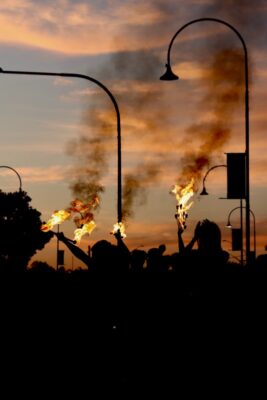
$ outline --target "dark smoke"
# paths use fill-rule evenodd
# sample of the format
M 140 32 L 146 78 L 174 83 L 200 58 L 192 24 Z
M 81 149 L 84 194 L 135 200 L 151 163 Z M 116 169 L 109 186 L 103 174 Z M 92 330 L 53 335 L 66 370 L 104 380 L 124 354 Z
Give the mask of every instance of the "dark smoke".
M 122 140 L 124 140 L 124 116 L 129 111 L 134 110 L 134 114 L 138 116 L 144 127 L 140 140 L 155 140 L 157 133 L 156 127 L 157 119 L 152 109 L 153 102 L 160 97 L 160 92 L 155 91 L 151 92 L 144 84 L 158 78 L 156 69 L 160 59 L 146 50 L 138 52 L 120 52 L 112 55 L 108 64 L 102 68 L 102 75 L 119 78 L 118 82 L 114 80 L 113 85 L 109 84 L 109 88 L 116 98 L 120 111 L 122 130 Z M 108 162 L 111 154 L 116 154 L 117 138 L 117 128 L 114 110 L 110 104 L 106 103 L 99 97 L 99 108 L 100 112 L 95 109 L 88 109 L 84 119 L 85 125 L 91 128 L 90 134 L 70 143 L 68 147 L 68 153 L 78 161 L 74 171 L 74 178 L 70 187 L 74 195 L 84 201 L 89 201 L 96 195 L 100 196 L 104 189 L 100 182 L 108 170 Z M 142 161 L 130 174 L 123 177 L 123 210 L 124 220 L 133 213 L 132 207 L 135 199 L 140 198 L 139 203 L 145 201 L 146 187 L 149 182 L 154 183 L 159 172 L 150 162 Z M 162 119 L 164 112 L 160 109 L 158 118 Z M 128 92 L 125 105 L 125 89 Z M 151 106 L 151 113 L 148 111 Z M 121 94 L 119 89 L 123 89 Z
M 155 52 L 146 50 L 141 50 L 137 51 L 122 51 L 112 54 L 109 61 L 106 66 L 102 67 L 102 72 L 103 76 L 108 76 L 112 79 L 119 79 L 120 82 L 127 81 L 132 79 L 136 81 L 145 82 L 149 82 L 153 81 L 158 80 L 157 67 L 161 62 L 161 60 Z
M 98 137 L 90 138 L 83 136 L 74 142 L 68 144 L 68 153 L 76 158 L 79 161 L 73 171 L 74 177 L 70 185 L 70 188 L 74 196 L 87 203 L 93 200 L 96 196 L 100 198 L 100 194 L 104 192 L 104 187 L 99 183 L 107 168 L 106 151 L 105 146 Z
M 186 152 L 181 161 L 181 169 L 177 183 L 185 186 L 193 176 L 196 180 L 196 185 L 200 180 L 204 170 L 214 162 L 231 136 L 233 116 L 237 110 L 243 110 L 240 106 L 244 89 L 244 63 L 242 45 L 234 40 L 235 33 L 230 33 L 216 37 L 205 46 L 210 50 L 210 71 L 203 81 L 203 97 L 200 101 L 199 107 L 213 116 L 207 121 L 197 120 L 186 129 L 186 139 L 192 143 L 198 143 L 198 147 Z M 156 141 L 163 144 L 172 140 L 168 136 L 167 121 L 169 111 L 162 106 L 162 88 L 155 84 L 155 91 L 145 90 L 137 90 L 140 85 L 144 88 L 146 82 L 157 82 L 162 70 L 162 57 L 156 49 L 114 53 L 97 73 L 114 84 L 109 86 L 119 103 L 122 119 L 122 139 L 126 140 L 124 134 L 124 115 L 129 115 L 134 109 L 134 115 L 138 117 L 144 126 L 140 140 L 144 139 L 148 145 Z M 75 179 L 71 187 L 76 196 L 89 197 L 102 193 L 104 189 L 100 182 L 106 172 L 111 148 L 115 151 L 116 141 L 116 129 L 114 116 L 111 109 L 101 103 L 99 109 L 103 110 L 101 115 L 94 110 L 89 111 L 86 121 L 89 127 L 93 127 L 94 134 L 91 138 L 83 137 L 71 146 L 71 153 L 78 161 Z M 245 36 L 252 40 L 257 37 L 255 26 L 262 26 L 266 23 L 261 9 L 265 4 L 265 0 L 214 0 L 207 6 L 202 6 L 199 17 L 215 17 L 220 18 L 234 25 Z M 133 207 L 136 201 L 144 202 L 147 184 L 154 183 L 164 169 L 161 157 L 152 167 L 150 162 L 143 161 L 129 174 L 124 177 L 123 188 L 123 213 L 124 219 L 133 215 Z M 122 34 L 135 35 L 149 47 L 148 39 L 156 28 L 155 36 L 166 37 L 166 45 L 174 32 L 169 32 L 170 26 L 174 26 L 174 18 L 179 26 L 179 2 L 154 1 L 155 7 L 161 11 L 162 19 L 156 24 L 139 27 L 137 31 L 130 27 L 125 27 L 126 32 L 121 32 L 116 40 L 121 40 Z M 157 122 L 166 120 L 166 131 L 157 130 Z M 119 87 L 124 84 L 127 92 L 120 93 Z M 204 23 L 201 29 L 205 29 Z M 252 7 L 254 18 L 251 12 Z
M 209 109 L 213 114 L 213 118 L 209 123 L 200 121 L 188 127 L 187 132 L 190 138 L 195 137 L 200 138 L 201 144 L 197 150 L 186 153 L 182 160 L 182 166 L 181 177 L 187 176 L 187 180 L 184 184 L 188 183 L 189 176 L 194 176 L 197 182 L 201 179 L 203 167 L 206 169 L 215 161 L 217 156 L 222 150 L 224 145 L 231 137 L 233 116 L 236 111 L 245 112 L 239 106 L 240 100 L 244 99 L 245 84 L 244 70 L 245 66 L 244 53 L 241 41 L 232 30 L 225 27 L 226 36 L 222 36 L 214 37 L 210 48 L 213 58 L 210 73 L 203 82 L 207 88 L 207 93 L 201 100 L 199 106 L 205 110 Z M 212 0 L 210 4 L 203 8 L 199 18 L 212 17 L 220 19 L 232 25 L 240 34 L 244 40 L 248 51 L 249 73 L 249 85 L 251 86 L 252 67 L 250 46 L 256 43 L 257 47 L 264 44 L 264 39 L 266 36 L 266 0 Z M 216 52 L 216 48 L 222 49 Z M 213 25 L 218 25 L 215 21 Z
M 146 195 L 147 187 L 158 178 L 159 172 L 158 165 L 151 163 L 146 164 L 140 164 L 133 173 L 126 175 L 124 180 L 123 195 L 123 220 L 125 221 L 129 217 L 133 216 L 133 210 L 134 200 L 138 198 L 138 205 L 144 204 L 146 200 Z
M 266 0 L 223 0 L 213 0 L 211 4 L 208 7 L 204 8 L 205 16 L 216 16 L 219 18 L 226 19 L 230 23 L 235 25 L 238 30 L 243 29 L 250 36 L 252 33 L 253 37 L 258 37 L 255 27 L 257 26 L 258 30 L 261 27 L 266 26 L 266 15 L 264 11 L 266 12 Z
M 181 161 L 182 168 L 179 182 L 182 186 L 187 184 L 190 179 L 194 176 L 196 189 L 203 173 L 203 169 L 207 169 L 221 151 L 231 136 L 231 125 L 233 116 L 236 111 L 245 92 L 244 86 L 244 56 L 239 50 L 229 49 L 225 49 L 215 53 L 213 61 L 208 73 L 205 77 L 203 82 L 207 88 L 205 94 L 201 100 L 199 106 L 204 110 L 210 110 L 213 118 L 209 121 L 194 123 L 187 128 L 187 137 L 194 140 L 198 138 L 200 142 L 198 149 L 187 152 Z
M 127 104 L 124 104 L 125 109 L 125 113 L 129 111 L 129 115 L 134 109 L 134 115 L 138 117 L 144 126 L 140 140 L 145 140 L 148 145 L 157 140 L 162 141 L 162 133 L 158 131 L 157 127 L 158 121 L 162 121 L 166 116 L 166 112 L 158 107 L 158 112 L 155 114 L 155 102 L 160 101 L 161 92 L 158 88 L 151 92 L 151 86 L 145 86 L 152 81 L 158 81 L 159 72 L 158 71 L 158 66 L 160 62 L 158 56 L 148 51 L 140 51 L 138 52 L 120 52 L 113 55 L 109 64 L 109 67 L 114 69 L 121 79 L 119 83 L 126 82 L 128 91 Z M 125 175 L 123 181 L 123 199 L 122 212 L 124 221 L 133 216 L 133 208 L 135 204 L 141 205 L 145 203 L 148 186 L 156 182 L 160 174 L 160 162 L 153 162 L 142 160 L 133 170 L 130 174 Z M 118 99 L 120 104 L 125 103 L 125 95 L 123 98 L 119 92 Z M 165 138 L 167 137 L 167 132 Z

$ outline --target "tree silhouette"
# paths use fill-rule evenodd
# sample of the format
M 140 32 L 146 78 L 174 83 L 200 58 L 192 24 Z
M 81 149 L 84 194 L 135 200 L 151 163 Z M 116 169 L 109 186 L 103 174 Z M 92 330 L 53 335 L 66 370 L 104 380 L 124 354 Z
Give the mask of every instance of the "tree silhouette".
M 37 250 L 41 250 L 53 235 L 51 232 L 44 233 L 40 229 L 42 222 L 40 218 L 41 213 L 30 206 L 31 199 L 25 191 L 21 191 L 9 193 L 3 192 L 0 189 L 0 265 L 3 266 L 25 269 L 32 256 L 36 253 Z

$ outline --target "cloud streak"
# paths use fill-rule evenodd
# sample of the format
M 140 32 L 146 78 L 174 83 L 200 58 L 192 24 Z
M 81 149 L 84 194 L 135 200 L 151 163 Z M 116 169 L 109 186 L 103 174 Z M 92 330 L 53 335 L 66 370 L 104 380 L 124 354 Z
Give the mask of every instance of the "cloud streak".
M 130 49 L 135 50 L 143 47 L 139 39 L 139 32 L 146 30 L 150 26 L 166 22 L 166 12 L 160 1 L 150 4 L 137 4 L 131 0 L 124 4 L 119 1 L 107 2 L 104 7 L 97 1 L 82 1 L 58 0 L 54 2 L 26 0 L 2 0 L 0 6 L 0 22 L 1 26 L 0 41 L 7 43 L 15 43 L 23 45 L 34 46 L 44 49 L 72 54 L 84 54 L 103 53 L 113 51 Z M 126 38 L 123 33 L 127 31 L 134 33 Z M 151 38 L 147 37 L 147 44 L 151 46 Z M 114 37 L 121 40 L 114 41 Z
M 58 165 L 59 166 L 55 165 L 54 166 L 46 167 L 45 168 L 39 167 L 20 167 L 16 168 L 16 169 L 21 176 L 22 180 L 22 184 L 23 182 L 32 183 L 55 183 L 63 181 L 66 179 L 66 168 Z

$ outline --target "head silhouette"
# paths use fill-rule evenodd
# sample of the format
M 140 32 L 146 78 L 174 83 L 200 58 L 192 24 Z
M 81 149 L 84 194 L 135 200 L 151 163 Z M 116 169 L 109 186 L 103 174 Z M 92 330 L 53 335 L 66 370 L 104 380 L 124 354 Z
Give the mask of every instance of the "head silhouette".
M 94 266 L 95 267 L 103 267 L 108 264 L 112 262 L 114 254 L 113 253 L 113 247 L 111 243 L 105 240 L 100 240 L 93 245 L 91 251 L 92 249 L 92 258 Z
M 221 242 L 221 232 L 219 227 L 216 223 L 211 221 L 207 219 L 205 219 L 198 224 L 196 228 L 196 232 L 198 244 L 199 249 L 202 253 L 207 255 L 217 253 L 222 251 Z

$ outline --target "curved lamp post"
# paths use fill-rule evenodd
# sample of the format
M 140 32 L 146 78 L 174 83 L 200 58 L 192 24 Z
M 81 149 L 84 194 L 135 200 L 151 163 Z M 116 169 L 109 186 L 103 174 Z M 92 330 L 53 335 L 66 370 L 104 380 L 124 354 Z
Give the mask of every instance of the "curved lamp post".
M 251 216 L 252 214 L 253 220 L 253 241 L 254 253 L 254 257 L 256 257 L 256 221 L 254 212 L 251 209 L 250 212 Z M 245 208 L 240 206 L 232 209 L 228 215 L 228 217 L 226 227 L 231 229 L 232 227 L 230 220 L 230 218 L 233 212 L 238 209 Z
M 226 167 L 227 169 L 227 165 L 225 164 L 220 164 L 222 165 L 218 165 L 214 166 L 209 169 L 208 170 L 205 175 L 202 182 L 202 190 L 200 194 L 201 195 L 207 195 L 210 194 L 206 191 L 205 182 L 208 175 L 213 169 L 220 167 Z
M 122 190 L 121 185 L 122 187 L 121 172 L 121 128 L 120 115 L 119 108 L 114 96 L 106 86 L 99 81 L 87 75 L 72 73 L 62 73 L 46 72 L 26 71 L 4 70 L 0 67 L 0 73 L 7 74 L 27 75 L 50 76 L 56 76 L 74 78 L 81 78 L 92 82 L 96 84 L 100 87 L 107 93 L 111 100 L 114 106 L 116 112 L 117 122 L 117 143 L 118 149 L 117 158 L 118 172 L 117 183 L 118 187 L 117 212 L 117 219 L 119 223 L 122 222 Z
M 246 148 L 245 152 L 246 160 L 246 175 L 245 179 L 246 183 L 246 197 L 245 195 L 246 203 L 246 256 L 247 262 L 249 261 L 250 251 L 250 189 L 249 166 L 249 100 L 248 77 L 248 55 L 247 48 L 245 42 L 243 38 L 236 28 L 224 21 L 220 19 L 214 18 L 201 18 L 192 20 L 181 27 L 174 35 L 170 42 L 168 49 L 167 57 L 166 72 L 159 79 L 164 80 L 170 81 L 178 79 L 178 76 L 174 74 L 171 68 L 170 58 L 170 54 L 173 43 L 178 34 L 184 30 L 187 26 L 200 22 L 206 22 L 204 21 L 216 22 L 224 25 L 231 29 L 238 37 L 241 41 L 244 52 L 244 62 L 245 84 L 245 92 L 244 96 L 245 102 L 245 140 Z
M 22 181 L 20 176 L 18 172 L 13 168 L 9 166 L 3 165 L 1 165 L 0 168 L 7 168 L 13 171 L 17 176 L 19 180 L 19 191 L 23 190 L 22 189 Z

